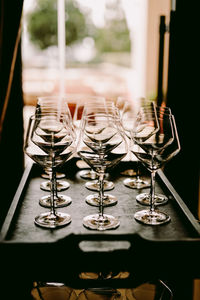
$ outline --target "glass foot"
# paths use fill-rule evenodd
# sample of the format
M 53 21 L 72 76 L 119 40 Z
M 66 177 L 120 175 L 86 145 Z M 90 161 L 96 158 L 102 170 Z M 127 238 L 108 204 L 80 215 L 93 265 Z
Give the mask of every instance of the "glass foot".
M 62 179 L 66 177 L 67 176 L 63 173 L 56 172 L 56 178 L 58 179 Z M 45 179 L 49 179 L 49 175 L 47 173 L 43 173 L 42 175 L 41 173 L 41 177 Z
M 150 204 L 150 194 L 148 193 L 142 193 L 136 196 L 137 203 L 138 201 L 140 204 L 149 206 Z M 168 202 L 168 198 L 165 195 L 159 194 L 156 193 L 154 197 L 154 205 L 157 205 L 155 206 L 166 204 Z
M 94 214 L 92 215 L 91 215 L 84 217 L 83 221 L 83 225 L 87 228 L 94 230 L 104 231 L 105 230 L 113 229 L 117 228 L 120 224 L 120 221 L 116 218 L 110 215 L 104 214 L 103 218 L 98 215 L 100 214 Z
M 103 206 L 111 206 L 117 204 L 117 200 L 116 197 L 110 194 L 105 194 L 103 198 Z M 98 206 L 100 205 L 100 201 L 99 196 L 98 194 L 93 194 L 86 197 L 86 203 L 88 203 L 90 205 L 94 206 Z
M 80 177 L 81 177 L 85 179 L 89 179 L 93 180 L 98 178 L 98 175 L 93 170 L 87 169 L 89 170 L 83 170 L 79 172 Z
M 119 173 L 122 175 L 125 176 L 136 176 L 136 171 L 132 169 L 128 169 L 126 170 L 125 170 Z
M 90 182 L 86 182 L 85 187 L 90 190 L 97 191 L 99 191 L 99 184 L 98 180 L 95 180 Z M 112 190 L 115 187 L 113 182 L 111 181 L 104 180 L 104 188 L 103 186 L 104 191 Z
M 35 217 L 35 224 L 41 227 L 47 228 L 51 228 L 51 229 L 59 227 L 68 225 L 71 221 L 71 217 L 69 214 L 58 212 L 56 212 L 56 215 L 54 215 L 49 212 L 45 213 L 43 213 Z
M 69 188 L 70 186 L 69 182 L 65 181 L 59 181 L 58 179 L 57 184 L 57 191 L 63 191 Z M 42 182 L 40 185 L 40 188 L 45 191 L 49 191 L 49 193 L 51 189 L 51 185 L 50 181 L 44 181 L 46 182 Z
M 139 211 L 134 214 L 134 218 L 138 221 L 144 224 L 151 225 L 160 225 L 166 223 L 170 221 L 170 217 L 166 214 L 157 210 L 152 211 L 148 210 L 142 210 L 140 211 Z
M 60 207 L 64 207 L 70 205 L 72 201 L 71 197 L 65 195 L 61 195 L 61 194 L 56 197 L 55 196 L 55 200 L 54 204 L 56 208 Z M 50 199 L 50 195 L 46 195 L 48 196 L 44 196 L 40 198 L 39 203 L 42 206 L 47 208 L 51 207 Z
M 150 187 L 150 182 L 144 180 L 133 178 L 135 179 L 129 178 L 128 178 L 123 181 L 124 185 L 130 188 L 137 189 L 141 189 L 145 188 Z

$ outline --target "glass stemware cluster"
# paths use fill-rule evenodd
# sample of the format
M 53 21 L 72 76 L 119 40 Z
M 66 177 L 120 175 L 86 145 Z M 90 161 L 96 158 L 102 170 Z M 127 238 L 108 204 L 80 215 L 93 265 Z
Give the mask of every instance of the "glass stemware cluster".
M 136 157 L 147 169 L 151 175 L 150 193 L 141 193 L 137 195 L 136 200 L 149 208 L 135 212 L 134 217 L 139 222 L 150 225 L 157 225 L 169 222 L 171 217 L 157 209 L 157 205 L 165 204 L 168 200 L 165 195 L 155 193 L 155 178 L 157 170 L 161 168 L 180 151 L 180 145 L 174 117 L 169 107 L 159 107 L 150 102 L 140 108 L 135 114 L 131 103 L 125 102 L 121 114 L 115 103 L 111 101 L 107 101 L 102 97 L 91 97 L 87 103 L 87 97 L 74 95 L 66 97 L 43 97 L 39 98 L 36 107 L 35 113 L 30 119 L 24 145 L 24 152 L 42 167 L 49 177 L 50 195 L 42 197 L 39 201 L 40 205 L 51 208 L 49 212 L 42 213 L 35 217 L 35 224 L 42 227 L 53 228 L 68 225 L 71 221 L 71 215 L 61 212 L 57 212 L 56 208 L 66 206 L 71 203 L 71 198 L 65 195 L 58 194 L 58 183 L 55 172 L 76 153 L 91 169 L 98 179 L 87 183 L 86 187 L 97 192 L 86 197 L 86 203 L 98 207 L 99 212 L 83 218 L 83 225 L 87 228 L 101 231 L 116 228 L 120 225 L 119 218 L 104 213 L 104 207 L 117 204 L 116 196 L 104 192 L 114 187 L 114 183 L 105 179 L 105 175 L 126 156 L 130 147 L 131 151 Z M 130 185 L 124 184 L 137 189 L 147 187 L 149 183 L 141 180 L 138 175 L 135 180 L 129 180 Z
M 50 185 L 51 191 L 49 199 L 50 203 L 50 211 L 43 213 L 35 217 L 35 223 L 39 226 L 49 228 L 54 228 L 67 225 L 71 222 L 71 216 L 65 213 L 56 211 L 56 172 L 56 168 L 71 158 L 76 149 L 76 146 L 74 140 L 74 133 L 70 124 L 67 114 L 61 114 L 49 107 L 44 111 L 40 111 L 36 109 L 36 113 L 30 118 L 25 141 L 24 148 L 25 153 L 30 157 L 38 164 L 48 171 L 50 178 Z
M 131 134 L 132 130 L 133 130 L 136 118 L 137 118 L 138 106 L 141 107 L 141 103 L 140 99 L 137 101 L 133 102 L 130 100 L 126 99 L 122 97 L 118 97 L 117 100 L 116 106 L 121 108 L 120 111 L 121 118 L 123 126 L 124 129 L 129 141 L 129 150 L 130 148 L 131 150 L 133 141 L 132 142 Z M 122 174 L 132 176 L 127 178 L 123 181 L 124 185 L 130 188 L 137 189 L 141 189 L 145 188 L 150 187 L 150 183 L 149 180 L 144 179 L 140 174 L 140 163 L 137 159 L 134 163 L 134 169 L 129 169 L 125 170 Z M 150 101 L 146 101 L 146 108 L 150 106 L 151 102 Z M 133 158 L 132 159 L 133 153 L 130 158 L 130 162 L 131 162 Z M 129 151 L 130 155 L 133 152 Z
M 65 115 L 68 121 L 68 126 L 71 126 L 72 132 L 74 132 L 73 123 L 72 125 L 71 118 L 71 114 L 68 106 L 67 97 L 62 96 L 46 96 L 42 97 L 38 97 L 37 102 L 35 114 L 38 116 L 39 115 L 50 114 L 54 113 L 57 114 L 61 114 L 61 113 Z M 55 201 L 55 207 L 63 207 L 69 205 L 72 201 L 70 197 L 63 194 L 57 193 L 63 191 L 69 188 L 70 186 L 69 182 L 66 180 L 58 180 L 66 177 L 66 173 L 60 173 L 56 172 L 55 175 L 56 176 L 54 180 L 55 182 L 55 197 L 54 195 Z M 45 173 L 40 176 L 49 180 L 45 181 L 41 182 L 40 187 L 42 190 L 46 191 L 50 191 L 51 189 L 51 185 L 50 176 L 48 168 L 45 168 Z M 48 195 L 40 198 L 39 202 L 41 206 L 46 207 L 50 207 L 50 195 Z
M 97 96 L 80 94 L 68 94 L 67 96 L 67 100 L 70 111 L 72 116 L 72 120 L 75 130 L 79 130 L 81 121 L 85 107 L 88 103 L 100 105 L 105 104 L 105 98 L 101 96 Z M 90 179 L 94 180 L 98 178 L 97 174 L 90 168 L 91 169 L 87 168 L 88 169 L 81 170 L 79 173 L 80 176 L 85 179 Z M 99 188 L 94 185 L 91 186 L 91 189 L 96 190 Z M 89 182 L 88 187 L 90 190 L 90 184 Z M 87 184 L 86 182 L 86 186 L 87 188 Z
M 92 113 L 96 112 L 100 113 L 100 112 L 112 114 L 113 112 L 112 110 L 114 109 L 114 113 L 116 114 L 116 108 L 115 108 L 113 103 L 108 103 L 104 97 L 96 97 L 94 96 L 88 100 L 90 100 L 89 102 L 83 101 L 85 102 L 77 105 L 77 110 L 80 111 L 80 105 L 81 107 L 82 113 L 82 117 L 89 115 Z M 79 173 L 79 174 L 82 178 L 89 179 L 93 179 L 91 180 L 86 182 L 85 185 L 86 188 L 92 191 L 99 191 L 100 187 L 99 178 L 98 174 L 92 169 L 88 170 L 84 170 Z M 104 187 L 104 191 L 108 191 L 113 189 L 114 187 L 114 182 L 110 181 L 111 180 L 104 179 L 103 183 Z M 95 205 L 97 204 L 95 200 L 89 199 L 89 196 L 88 198 L 88 203 L 89 201 L 91 205 Z M 111 201 L 111 197 L 110 195 L 110 199 Z
M 68 117 L 71 121 L 71 114 L 68 105 L 66 96 L 45 96 L 41 97 L 38 97 L 36 107 L 36 113 L 45 113 L 49 111 L 50 112 L 55 112 L 67 114 Z M 59 192 L 63 191 L 68 189 L 70 185 L 68 181 L 64 180 L 59 180 L 66 177 L 66 174 L 56 172 L 56 195 L 58 191 Z M 50 182 L 48 179 L 47 181 L 43 181 L 40 185 L 41 190 L 46 191 L 50 191 L 51 187 L 50 186 Z M 63 198 L 63 195 L 57 195 L 57 200 L 56 205 L 60 206 L 64 206 L 66 203 L 61 204 L 61 198 Z M 45 173 L 41 174 L 41 178 L 49 179 L 49 174 L 48 170 L 45 170 Z M 40 204 L 46 207 L 46 205 L 45 200 L 41 200 Z M 58 203 L 58 200 L 60 200 L 60 203 Z
M 152 107 L 152 109 L 143 109 L 140 113 L 135 124 L 135 128 L 132 133 L 132 137 L 137 147 L 133 147 L 132 151 L 137 157 L 151 173 L 151 183 L 150 194 L 145 193 L 145 194 L 138 195 L 137 200 L 143 204 L 149 205 L 150 208 L 139 211 L 134 214 L 135 219 L 145 224 L 152 225 L 159 225 L 170 221 L 170 216 L 165 213 L 157 209 L 156 201 L 159 204 L 166 200 L 164 196 L 155 194 L 155 177 L 157 170 L 162 167 L 180 151 L 180 144 L 176 127 L 175 118 L 172 114 L 169 108 L 156 107 Z M 148 133 L 153 132 L 153 135 Z
M 120 223 L 118 219 L 111 215 L 104 214 L 104 207 L 107 201 L 109 201 L 109 195 L 104 195 L 104 182 L 105 172 L 120 162 L 123 157 L 127 154 L 127 143 L 125 134 L 120 122 L 120 118 L 115 107 L 105 105 L 107 106 L 93 106 L 83 115 L 82 122 L 77 150 L 78 155 L 98 174 L 100 187 L 98 196 L 95 196 L 97 200 L 99 208 L 99 213 L 87 216 L 83 220 L 83 225 L 86 227 L 91 229 L 102 230 L 112 229 L 118 227 Z

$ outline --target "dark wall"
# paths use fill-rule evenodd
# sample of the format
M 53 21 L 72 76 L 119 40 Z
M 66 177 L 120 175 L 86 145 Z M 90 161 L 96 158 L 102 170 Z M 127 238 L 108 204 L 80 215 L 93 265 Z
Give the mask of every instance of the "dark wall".
M 178 192 L 195 216 L 197 216 L 198 202 L 199 174 L 199 161 L 200 113 L 199 109 L 200 95 L 200 91 L 199 60 L 200 54 L 199 50 L 200 30 L 199 16 L 197 14 L 198 10 L 194 1 L 177 0 L 176 11 L 171 13 L 171 19 L 170 38 L 168 86 L 167 105 L 171 107 L 175 116 L 181 144 L 181 152 L 166 166 L 165 171 Z

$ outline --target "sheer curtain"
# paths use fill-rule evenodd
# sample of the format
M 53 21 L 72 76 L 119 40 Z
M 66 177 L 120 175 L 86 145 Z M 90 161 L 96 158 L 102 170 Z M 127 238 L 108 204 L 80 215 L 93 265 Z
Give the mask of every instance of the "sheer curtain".
M 1 197 L 0 206 L 0 226 L 1 226 L 19 183 L 23 170 L 23 104 L 22 81 L 21 45 L 21 20 L 23 5 L 23 0 L 14 1 L 12 0 L 0 0 L 0 190 Z

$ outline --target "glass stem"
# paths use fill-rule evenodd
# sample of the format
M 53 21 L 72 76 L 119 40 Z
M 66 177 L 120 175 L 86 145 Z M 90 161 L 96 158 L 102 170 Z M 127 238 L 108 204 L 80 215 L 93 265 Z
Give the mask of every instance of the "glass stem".
M 139 182 L 140 182 L 140 169 L 139 160 L 137 160 L 136 163 L 136 181 Z M 139 152 L 139 147 L 137 144 L 137 149 Z
M 137 159 L 136 164 L 136 180 L 137 182 L 140 181 L 140 171 L 139 166 L 139 162 Z
M 52 171 L 50 173 L 50 180 L 51 184 L 50 199 L 51 206 L 50 211 L 52 215 L 56 215 L 55 210 L 55 204 L 54 200 L 55 194 L 55 179 L 54 179 L 56 175 L 55 172 L 55 168 L 52 168 Z
M 56 171 L 55 169 L 55 172 L 52 174 L 54 174 L 53 178 L 54 184 L 54 197 L 58 198 L 57 184 Z
M 155 171 L 151 171 L 151 181 L 150 196 L 150 210 L 152 213 L 155 209 L 154 203 L 155 193 L 155 176 L 156 172 Z
M 57 183 L 56 173 L 55 171 L 53 175 L 55 176 L 53 176 L 54 186 L 54 194 L 56 197 L 57 198 L 58 198 Z M 48 172 L 50 184 L 50 189 L 51 187 L 51 176 L 49 170 Z
M 100 183 L 99 192 L 99 198 L 100 202 L 99 209 L 99 215 L 102 219 L 103 217 L 103 208 L 104 210 L 103 204 L 103 200 L 104 190 L 103 192 L 104 186 L 103 187 L 104 181 L 104 174 L 105 176 L 104 172 L 100 172 L 99 175 L 99 185 Z
M 54 148 L 54 134 L 52 131 L 51 138 L 52 136 L 51 144 L 52 148 L 51 157 L 51 162 L 52 164 L 50 176 L 51 188 L 50 200 L 51 206 L 50 210 L 51 214 L 52 216 L 53 214 L 56 218 L 55 205 L 55 183 L 56 171 L 54 165 L 55 167 L 55 154 L 53 150 Z
M 104 175 L 102 185 L 102 199 L 105 199 L 104 191 L 104 187 L 105 173 Z M 101 183 L 100 182 L 99 175 L 98 177 L 98 181 L 99 189 L 101 189 L 100 186 Z
M 133 139 L 129 138 L 129 149 L 131 149 L 132 147 L 132 140 Z M 132 155 L 133 155 L 131 151 L 129 150 L 129 161 L 132 161 Z

